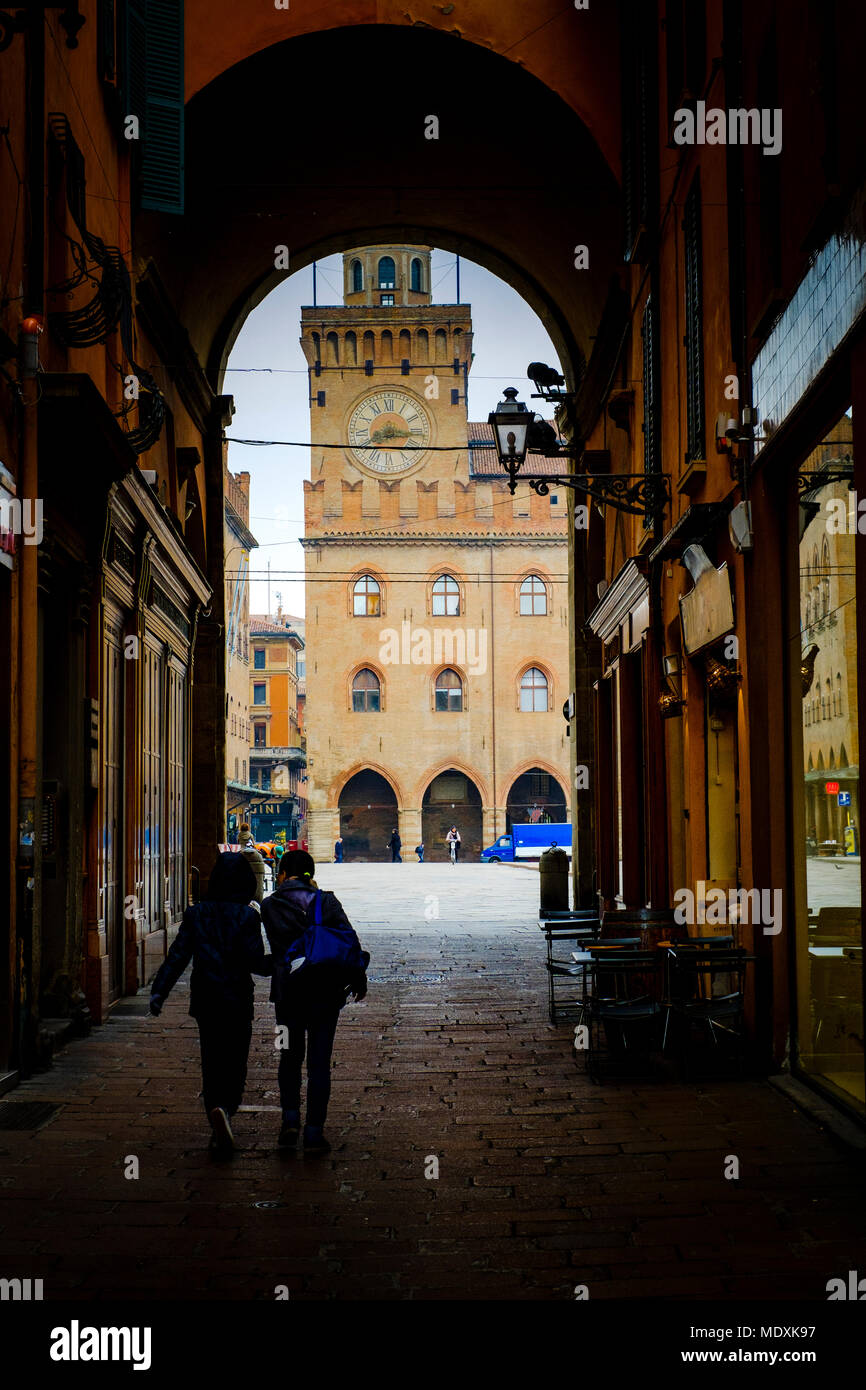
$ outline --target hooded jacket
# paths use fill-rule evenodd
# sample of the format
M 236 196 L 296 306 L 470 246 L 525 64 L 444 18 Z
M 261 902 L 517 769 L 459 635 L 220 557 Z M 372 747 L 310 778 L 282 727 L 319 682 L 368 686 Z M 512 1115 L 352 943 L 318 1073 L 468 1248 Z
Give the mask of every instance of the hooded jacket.
M 262 904 L 262 918 L 272 955 L 273 966 L 270 999 L 276 1005 L 278 1016 L 300 1022 L 316 1014 L 340 1009 L 347 1002 L 348 994 L 366 990 L 366 970 L 352 971 L 342 978 L 336 978 L 328 968 L 316 966 L 293 974 L 285 963 L 288 949 L 302 936 L 311 919 L 316 890 L 297 879 L 285 879 Z M 322 923 L 340 922 L 353 930 L 340 902 L 332 892 L 322 891 Z M 365 965 L 369 962 L 369 952 L 363 953 Z
M 255 891 L 255 877 L 251 864 L 240 854 L 230 852 L 220 855 L 210 879 L 207 899 L 186 909 L 178 935 L 151 986 L 151 995 L 161 1001 L 165 999 L 191 960 L 193 964 L 189 1013 L 196 1018 L 215 1013 L 239 1015 L 252 1019 L 254 990 L 251 973 L 267 976 L 271 974 L 271 957 L 265 954 L 258 911 L 249 906 Z

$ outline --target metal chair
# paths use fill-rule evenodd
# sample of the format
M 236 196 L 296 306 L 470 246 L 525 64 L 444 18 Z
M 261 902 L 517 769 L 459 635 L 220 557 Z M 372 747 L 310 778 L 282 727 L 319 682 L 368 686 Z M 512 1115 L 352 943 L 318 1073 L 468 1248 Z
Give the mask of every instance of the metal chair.
M 595 957 L 590 968 L 594 989 L 588 1001 L 588 1031 L 585 1067 L 594 1080 L 600 1079 L 603 1055 L 610 1070 L 628 1074 L 645 1073 L 651 1069 L 651 1055 L 658 1045 L 658 1028 L 662 1011 L 658 987 L 659 956 L 656 952 L 625 948 L 625 942 L 616 942 L 617 949 L 611 949 L 611 943 L 607 942 L 590 953 Z M 605 1052 L 600 1048 L 603 1029 L 607 1045 Z
M 688 1074 L 692 1040 L 696 1032 L 705 1034 L 716 1059 L 728 1048 L 732 1050 L 740 1071 L 745 1058 L 744 1007 L 746 967 L 756 959 L 739 947 L 691 942 L 667 948 L 664 1007 L 666 1011 L 663 1045 L 665 1051 L 672 1019 L 678 1032 L 680 1072 L 684 1077 Z
M 546 967 L 548 975 L 548 1011 L 551 1022 L 555 1024 L 560 1021 L 560 1017 L 571 1017 L 579 1001 L 570 998 L 557 1000 L 556 981 L 574 978 L 573 960 L 554 956 L 554 946 L 564 942 L 583 944 L 597 939 L 600 925 L 597 916 L 579 919 L 573 919 L 570 924 L 563 921 L 546 920 L 538 922 L 545 933 L 547 949 Z

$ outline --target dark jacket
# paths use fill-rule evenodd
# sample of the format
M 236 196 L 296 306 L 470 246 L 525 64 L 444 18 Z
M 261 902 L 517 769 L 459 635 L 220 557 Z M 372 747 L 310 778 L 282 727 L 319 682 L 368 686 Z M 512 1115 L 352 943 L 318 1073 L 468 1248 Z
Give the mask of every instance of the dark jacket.
M 163 1001 L 192 959 L 190 1014 L 195 1017 L 216 1013 L 253 1018 L 253 983 L 250 974 L 271 975 L 271 959 L 264 951 L 259 913 L 249 905 L 255 889 L 255 874 L 246 859 L 235 853 L 222 854 L 211 876 L 208 898 L 186 909 L 179 932 L 151 987 L 151 996 Z
M 323 965 L 292 973 L 284 962 L 290 947 L 302 936 L 311 919 L 316 890 L 296 879 L 286 879 L 262 904 L 262 918 L 272 954 L 273 966 L 270 1000 L 276 1005 L 278 1017 L 287 1022 L 293 1019 L 302 1022 L 320 1013 L 342 1008 L 351 993 L 366 992 L 366 969 L 350 972 L 343 977 L 337 977 Z M 339 901 L 332 892 L 322 891 L 322 922 L 340 922 L 352 927 Z M 369 953 L 363 952 L 365 963 L 369 963 Z

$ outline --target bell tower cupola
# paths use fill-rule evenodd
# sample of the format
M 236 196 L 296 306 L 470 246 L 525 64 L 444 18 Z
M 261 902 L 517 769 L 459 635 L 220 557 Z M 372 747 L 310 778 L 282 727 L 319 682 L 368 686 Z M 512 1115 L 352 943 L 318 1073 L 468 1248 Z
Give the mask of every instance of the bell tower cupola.
M 399 306 L 422 306 L 431 304 L 431 248 L 407 245 L 389 244 L 354 249 L 343 254 L 344 302 L 346 306 L 366 306 L 392 308 Z

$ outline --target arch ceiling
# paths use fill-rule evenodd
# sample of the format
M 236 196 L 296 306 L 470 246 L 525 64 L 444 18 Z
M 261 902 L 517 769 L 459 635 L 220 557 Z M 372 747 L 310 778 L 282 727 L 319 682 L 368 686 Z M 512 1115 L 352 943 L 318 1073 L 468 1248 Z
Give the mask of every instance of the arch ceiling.
M 253 55 L 222 71 L 216 63 L 219 5 L 210 6 L 195 28 L 205 45 L 187 53 L 191 91 L 186 120 L 186 211 L 182 219 L 143 213 L 138 222 L 137 250 L 153 257 L 196 351 L 218 389 L 228 352 L 245 316 L 287 273 L 274 270 L 275 246 L 289 247 L 289 274 L 328 254 L 359 245 L 398 240 L 442 247 L 478 261 L 517 289 L 541 317 L 567 370 L 579 348 L 588 358 L 611 278 L 620 266 L 619 190 L 608 163 L 576 110 L 509 54 L 508 58 L 418 24 L 385 26 L 356 18 L 357 28 L 336 28 L 275 43 L 266 34 L 286 31 L 282 21 L 253 13 L 238 42 Z M 567 74 L 553 53 L 535 62 L 562 86 Z M 574 246 L 589 246 L 590 270 L 574 269 Z M 439 140 L 424 139 L 425 116 L 439 116 Z M 191 23 L 202 4 L 187 5 Z M 526 366 L 516 343 L 515 368 Z M 488 6 L 468 6 L 479 19 Z M 515 25 L 513 14 L 495 23 Z M 367 14 L 369 4 L 347 7 Z M 330 17 L 348 8 L 335 4 Z

